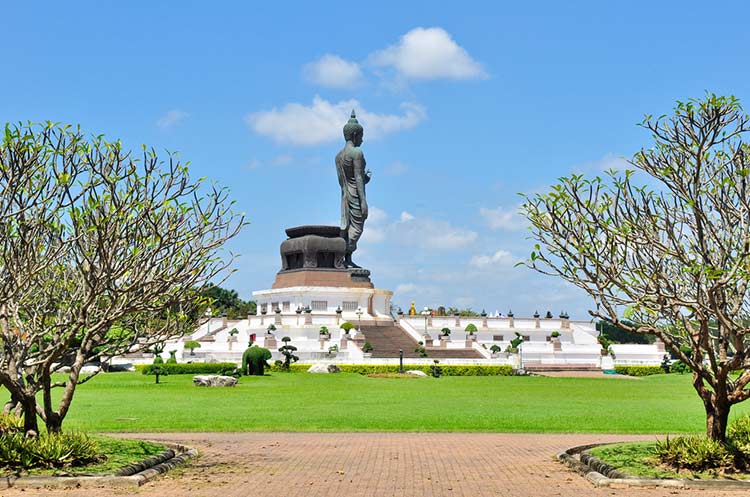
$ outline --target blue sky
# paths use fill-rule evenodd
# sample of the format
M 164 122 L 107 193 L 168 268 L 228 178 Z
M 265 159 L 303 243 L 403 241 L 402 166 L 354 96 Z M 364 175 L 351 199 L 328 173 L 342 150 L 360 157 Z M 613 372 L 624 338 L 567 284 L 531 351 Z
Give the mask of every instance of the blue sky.
M 585 320 L 592 301 L 580 292 L 514 264 L 531 251 L 522 220 L 515 215 L 520 193 L 544 190 L 558 177 L 575 171 L 593 174 L 609 166 L 622 167 L 623 159 L 649 143 L 649 135 L 636 126 L 644 114 L 669 113 L 675 100 L 701 96 L 705 90 L 737 96 L 750 106 L 749 34 L 746 25 L 750 8 L 743 2 L 402 2 L 47 2 L 6 3 L 0 23 L 3 76 L 0 80 L 0 121 L 50 120 L 76 124 L 134 147 L 142 144 L 176 151 L 192 163 L 191 172 L 230 187 L 238 208 L 251 223 L 229 246 L 241 256 L 227 284 L 248 299 L 253 290 L 269 288 L 280 265 L 278 247 L 287 226 L 338 222 L 339 196 L 333 158 L 342 145 L 340 130 L 354 105 L 365 128 L 364 152 L 374 178 L 368 186 L 370 214 L 355 260 L 371 270 L 377 287 L 395 290 L 396 304 L 460 306 L 526 315 L 549 310 Z

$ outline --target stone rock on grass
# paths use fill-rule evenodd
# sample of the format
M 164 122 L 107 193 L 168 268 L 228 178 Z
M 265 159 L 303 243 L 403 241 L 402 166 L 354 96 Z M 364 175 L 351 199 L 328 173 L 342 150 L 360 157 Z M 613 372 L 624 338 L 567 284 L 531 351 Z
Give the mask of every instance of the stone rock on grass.
M 234 387 L 237 383 L 237 379 L 233 377 L 229 376 L 209 375 L 198 375 L 193 377 L 194 386 L 222 387 Z
M 338 366 L 334 364 L 330 364 L 316 363 L 311 366 L 307 371 L 309 373 L 321 373 L 325 374 L 330 373 L 338 373 L 342 371 Z
M 426 373 L 420 370 L 409 370 L 405 371 L 405 373 L 410 375 L 426 377 L 427 375 Z

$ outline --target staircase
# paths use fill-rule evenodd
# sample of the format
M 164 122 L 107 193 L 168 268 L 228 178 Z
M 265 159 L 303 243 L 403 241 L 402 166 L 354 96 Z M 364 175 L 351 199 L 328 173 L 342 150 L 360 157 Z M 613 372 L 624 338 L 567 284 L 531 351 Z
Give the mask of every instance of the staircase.
M 365 340 L 373 346 L 372 358 L 399 358 L 399 350 L 403 350 L 404 358 L 420 358 L 420 354 L 414 351 L 419 345 L 409 334 L 396 325 L 391 324 L 374 326 L 362 326 L 361 330 L 365 337 Z M 427 349 L 427 358 L 436 359 L 482 359 L 483 357 L 480 353 L 472 349 Z

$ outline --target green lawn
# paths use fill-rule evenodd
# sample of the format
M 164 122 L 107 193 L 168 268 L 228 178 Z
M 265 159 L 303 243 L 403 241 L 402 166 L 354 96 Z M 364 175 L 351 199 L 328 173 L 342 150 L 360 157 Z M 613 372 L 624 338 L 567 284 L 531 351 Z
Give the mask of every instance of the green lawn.
M 660 375 L 635 380 L 526 377 L 449 377 L 410 380 L 366 377 L 355 374 L 322 375 L 278 373 L 263 377 L 243 377 L 236 388 L 200 388 L 192 386 L 192 375 L 163 376 L 161 385 L 154 384 L 154 377 L 133 373 L 113 373 L 103 375 L 79 387 L 64 426 L 68 429 L 100 432 L 193 431 L 432 431 L 674 433 L 701 432 L 704 428 L 702 405 L 690 385 L 690 376 Z M 749 403 L 733 410 L 734 414 L 750 411 Z

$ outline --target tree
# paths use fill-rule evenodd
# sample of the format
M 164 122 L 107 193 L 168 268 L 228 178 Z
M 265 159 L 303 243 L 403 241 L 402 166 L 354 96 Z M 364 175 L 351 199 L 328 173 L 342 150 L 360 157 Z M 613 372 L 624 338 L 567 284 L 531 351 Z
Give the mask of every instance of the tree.
M 193 340 L 188 340 L 190 341 L 186 341 L 183 345 L 184 348 L 190 350 L 190 355 L 194 357 L 194 349 L 201 348 L 201 346 L 200 342 Z
M 253 301 L 243 301 L 235 290 L 226 289 L 214 284 L 208 284 L 201 292 L 202 296 L 206 297 L 214 315 L 219 315 L 224 314 L 230 319 L 238 318 L 243 319 L 250 313 L 256 312 L 256 303 Z
M 538 242 L 526 264 L 543 273 L 559 277 L 589 293 L 597 307 L 589 313 L 630 332 L 657 336 L 693 373 L 693 386 L 705 405 L 707 434 L 711 439 L 724 441 L 730 407 L 750 397 L 750 329 L 747 325 L 750 320 L 750 147 L 743 142 L 749 121 L 736 98 L 707 94 L 704 99 L 677 102 L 672 116 L 646 117 L 641 125 L 652 133 L 654 145 L 637 153 L 630 162 L 633 169 L 590 178 L 575 174 L 561 179 L 549 192 L 526 197 L 522 210 L 531 224 L 532 237 Z M 679 350 L 682 343 L 690 348 Z
M 283 346 L 278 349 L 280 353 L 284 356 L 284 361 L 282 365 L 282 369 L 286 371 L 290 371 L 290 366 L 292 362 L 297 362 L 299 359 L 299 357 L 293 353 L 297 350 L 297 347 L 289 344 L 291 338 L 287 336 L 282 338 Z
M 194 329 L 196 309 L 206 304 L 199 292 L 207 282 L 225 274 L 233 258 L 219 256 L 223 242 L 237 234 L 245 220 L 232 212 L 227 190 L 190 179 L 187 167 L 170 154 L 162 161 L 153 150 L 144 148 L 138 160 L 116 142 L 106 142 L 102 136 L 88 137 L 78 128 L 48 123 L 44 125 L 6 125 L 0 148 L 0 281 L 0 382 L 23 408 L 25 432 L 38 433 L 37 413 L 51 433 L 60 431 L 78 385 L 95 377 L 80 375 L 84 363 L 149 348 Z M 53 376 L 65 362 L 71 367 L 64 381 L 53 381 Z M 61 387 L 62 393 L 53 400 L 52 389 Z

